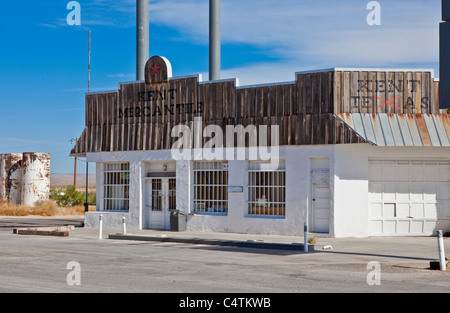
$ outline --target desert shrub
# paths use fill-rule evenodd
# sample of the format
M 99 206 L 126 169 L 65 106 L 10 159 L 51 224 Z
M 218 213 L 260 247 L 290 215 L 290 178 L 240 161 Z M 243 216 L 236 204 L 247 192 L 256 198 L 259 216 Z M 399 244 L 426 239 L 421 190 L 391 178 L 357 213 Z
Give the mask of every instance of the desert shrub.
M 70 206 L 68 207 L 83 205 L 86 200 L 86 193 L 78 191 L 75 186 L 68 186 L 64 189 L 60 190 L 52 189 L 50 193 L 50 199 L 54 200 L 59 206 Z M 96 197 L 94 193 L 88 193 L 88 204 L 96 204 Z
M 53 216 L 57 215 L 58 210 L 58 206 L 55 201 L 49 200 L 51 201 L 45 201 L 37 203 L 34 207 L 32 207 L 28 208 L 28 215 L 47 216 Z
M 55 200 L 52 200 L 35 203 L 37 204 L 33 207 L 29 207 L 22 205 L 9 204 L 7 201 L 0 201 L 0 216 L 14 216 L 18 217 L 25 216 L 42 216 L 46 217 L 53 216 L 83 215 L 84 215 L 84 206 L 59 207 Z

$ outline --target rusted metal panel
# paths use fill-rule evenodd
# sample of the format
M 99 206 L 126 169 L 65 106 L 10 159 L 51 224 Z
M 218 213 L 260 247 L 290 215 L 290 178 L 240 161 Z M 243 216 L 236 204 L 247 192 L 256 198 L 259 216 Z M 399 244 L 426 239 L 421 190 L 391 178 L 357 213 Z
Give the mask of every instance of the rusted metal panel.
M 414 114 L 407 114 L 406 117 L 407 122 L 410 132 L 413 143 L 413 146 L 421 146 L 423 145 L 422 141 L 418 128 L 418 126 L 415 119 Z
M 441 115 L 434 115 L 432 116 L 435 126 L 436 124 L 436 131 L 442 146 L 450 146 L 450 139 L 447 135 L 444 125 L 443 120 Z
M 352 114 L 348 113 L 343 113 L 345 114 L 341 114 L 341 116 L 345 123 L 349 126 L 353 128 L 354 126 L 353 121 Z
M 402 114 L 397 116 L 397 119 L 401 134 L 402 134 L 402 138 L 405 146 L 414 146 L 413 141 L 410 130 L 408 124 L 406 115 Z
M 450 138 L 450 114 L 444 114 L 446 115 L 442 115 L 442 119 L 448 138 Z
M 362 114 L 361 116 L 362 118 L 363 126 L 365 130 L 366 138 L 369 142 L 374 143 L 376 143 L 376 139 L 373 126 L 372 123 L 371 114 Z
M 371 119 L 372 117 L 372 123 L 376 140 L 375 142 L 376 144 L 381 146 L 385 146 L 385 141 L 383 132 L 381 124 L 379 119 L 378 118 L 377 114 L 372 114 Z
M 362 119 L 362 115 L 364 114 L 357 114 L 352 116 L 353 118 L 354 129 L 361 135 L 365 138 L 367 137 L 365 129 L 363 125 Z
M 23 153 L 23 163 L 22 204 L 26 206 L 35 206 L 37 202 L 47 201 L 49 199 L 50 189 L 50 154 L 46 153 Z
M 450 138 L 447 134 L 445 127 L 445 118 L 448 116 L 439 114 L 440 115 L 432 115 L 433 119 L 436 126 L 436 130 L 438 134 L 442 146 L 450 146 Z
M 387 146 L 393 146 L 396 144 L 395 143 L 392 130 L 389 122 L 388 115 L 386 114 L 379 114 L 378 117 L 384 137 L 386 147 Z
M 22 178 L 23 174 L 22 169 L 22 157 L 19 153 L 18 155 L 16 155 L 12 165 L 9 171 L 9 181 L 8 185 L 9 193 L 8 199 L 10 204 L 21 204 L 22 186 Z
M 441 142 L 439 136 L 437 132 L 436 126 L 433 117 L 433 115 L 428 114 L 424 114 L 423 117 L 425 121 L 425 123 L 427 127 L 428 133 L 431 143 L 432 146 L 441 146 Z
M 0 201 L 7 201 L 12 204 L 20 204 L 21 200 L 22 178 L 22 154 L 7 153 L 0 155 Z
M 341 118 L 346 125 L 352 129 L 365 140 L 379 146 L 450 146 L 450 115 L 444 114 L 399 114 L 385 113 L 375 114 L 354 113 L 350 114 L 338 114 L 337 116 Z
M 389 114 L 388 116 L 388 120 L 390 124 L 394 141 L 394 145 L 397 146 L 403 146 L 405 145 L 402 133 L 401 132 L 399 123 L 397 119 L 397 114 Z
M 423 115 L 419 114 L 416 114 L 415 117 L 418 128 L 419 133 L 422 140 L 423 145 L 426 146 L 432 146 L 431 140 L 429 135 L 428 132 L 427 126 L 424 119 Z

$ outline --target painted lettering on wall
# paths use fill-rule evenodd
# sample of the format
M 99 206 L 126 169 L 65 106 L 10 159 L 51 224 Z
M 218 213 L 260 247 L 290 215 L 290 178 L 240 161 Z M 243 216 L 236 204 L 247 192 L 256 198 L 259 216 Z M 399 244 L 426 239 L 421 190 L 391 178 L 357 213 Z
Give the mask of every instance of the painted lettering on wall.
M 177 89 L 168 89 L 162 88 L 146 91 L 138 92 L 135 100 L 136 106 L 125 108 L 119 108 L 116 114 L 116 118 L 120 119 L 125 118 L 140 118 L 164 116 L 171 116 L 187 114 L 188 115 L 201 116 L 204 106 L 203 102 L 189 103 L 176 103 Z
M 399 110 L 403 109 L 405 111 L 410 110 L 414 111 L 416 107 L 416 101 L 415 93 L 421 90 L 421 80 L 410 79 L 412 80 L 358 80 L 357 90 L 354 94 L 350 96 L 351 104 L 352 108 L 356 109 L 359 108 L 372 108 L 375 103 L 376 108 L 389 107 Z M 406 91 L 412 96 L 404 97 L 397 96 L 390 98 L 386 98 L 379 95 L 386 92 L 391 93 L 397 93 L 396 94 L 405 92 Z M 428 96 L 420 97 L 420 105 L 422 109 L 428 109 L 430 105 L 430 99 Z

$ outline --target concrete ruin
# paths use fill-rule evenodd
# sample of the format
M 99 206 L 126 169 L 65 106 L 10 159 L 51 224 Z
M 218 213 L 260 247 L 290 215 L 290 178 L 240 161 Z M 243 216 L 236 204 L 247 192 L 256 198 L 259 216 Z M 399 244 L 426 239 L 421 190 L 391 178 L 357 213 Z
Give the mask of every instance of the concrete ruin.
M 13 153 L 0 154 L 0 201 L 6 201 L 10 204 L 20 205 L 21 204 L 33 207 L 36 203 L 49 200 L 50 188 L 50 154 L 46 153 L 25 152 L 21 154 Z

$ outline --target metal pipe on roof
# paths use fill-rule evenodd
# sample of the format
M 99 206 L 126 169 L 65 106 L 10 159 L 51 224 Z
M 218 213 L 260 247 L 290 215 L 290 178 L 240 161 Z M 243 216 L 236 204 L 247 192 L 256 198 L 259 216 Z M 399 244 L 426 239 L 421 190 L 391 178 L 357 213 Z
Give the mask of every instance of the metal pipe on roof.
M 137 44 L 136 67 L 136 80 L 139 81 L 145 80 L 145 65 L 149 58 L 149 0 L 137 0 L 136 10 L 137 18 L 136 22 L 137 24 Z
M 441 109 L 446 109 L 450 108 L 450 0 L 442 0 L 442 23 L 440 23 L 440 28 L 439 32 L 440 40 L 440 45 L 439 49 L 440 57 L 439 65 L 440 69 L 439 80 L 439 105 Z
M 209 63 L 209 80 L 220 80 L 221 60 L 221 50 L 220 27 L 220 18 L 221 20 L 220 11 L 220 0 L 210 0 L 210 43 L 209 52 L 210 56 Z

